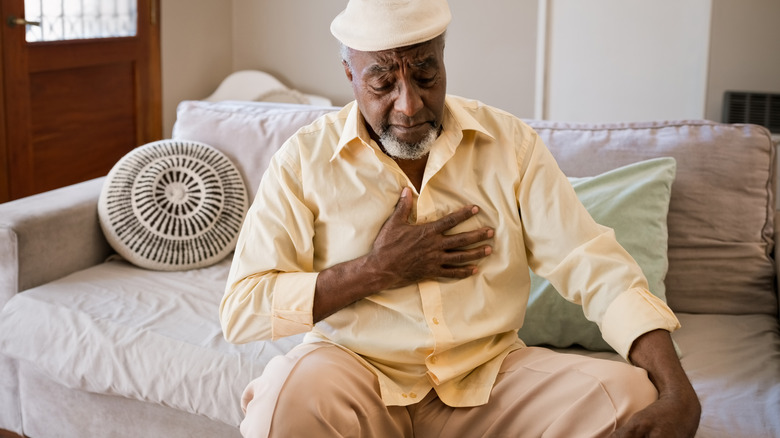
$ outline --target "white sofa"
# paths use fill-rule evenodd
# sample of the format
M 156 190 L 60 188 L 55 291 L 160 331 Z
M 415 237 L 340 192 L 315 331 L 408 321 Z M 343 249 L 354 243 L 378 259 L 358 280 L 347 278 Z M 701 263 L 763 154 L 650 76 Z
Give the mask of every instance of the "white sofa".
M 172 272 L 143 270 L 115 256 L 98 223 L 97 204 L 103 178 L 0 205 L 0 381 L 0 428 L 31 437 L 239 437 L 240 395 L 247 382 L 262 371 L 266 361 L 296 345 L 300 337 L 236 346 L 222 339 L 217 312 L 230 262 L 229 258 L 207 268 Z M 678 162 L 668 215 L 668 273 L 665 280 L 667 301 L 678 314 L 683 326 L 674 336 L 684 365 L 703 403 L 699 437 L 780 437 L 780 337 L 775 257 L 775 150 L 768 132 L 762 127 L 693 121 L 600 125 L 531 121 L 568 175 L 575 177 L 594 175 L 623 165 L 654 157 L 673 156 Z M 334 108 L 278 104 L 191 101 L 180 104 L 173 137 L 203 142 L 222 150 L 240 169 L 252 198 L 269 159 L 282 142 L 299 127 Z M 619 360 L 614 353 L 588 351 L 574 347 L 567 350 Z

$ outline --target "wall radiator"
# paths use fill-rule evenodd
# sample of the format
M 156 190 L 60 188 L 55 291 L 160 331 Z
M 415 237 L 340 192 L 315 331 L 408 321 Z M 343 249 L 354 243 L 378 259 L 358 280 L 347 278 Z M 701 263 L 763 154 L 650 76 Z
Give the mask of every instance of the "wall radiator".
M 775 134 L 780 134 L 780 94 L 726 91 L 724 97 L 722 121 L 726 123 L 747 123 L 760 125 L 765 127 Z

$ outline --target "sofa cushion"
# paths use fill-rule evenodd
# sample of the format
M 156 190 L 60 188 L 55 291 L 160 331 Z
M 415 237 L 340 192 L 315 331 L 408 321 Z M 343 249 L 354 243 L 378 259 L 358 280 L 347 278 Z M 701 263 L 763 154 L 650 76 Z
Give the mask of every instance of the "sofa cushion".
M 669 304 L 676 311 L 695 313 L 745 314 L 761 313 L 777 315 L 777 297 L 775 292 L 775 269 L 772 257 L 774 222 L 776 170 L 774 164 L 775 152 L 769 132 L 760 126 L 720 124 L 706 121 L 589 125 L 534 121 L 530 124 L 546 143 L 567 175 L 576 177 L 591 176 L 634 162 L 660 156 L 671 156 L 677 160 L 677 177 L 673 186 L 668 217 L 669 245 L 669 268 L 666 279 L 666 293 Z
M 776 316 L 766 315 L 704 315 L 678 314 L 682 327 L 673 335 L 683 354 L 681 359 L 684 368 L 689 376 L 702 404 L 702 416 L 698 436 L 707 437 L 780 437 L 780 335 Z
M 274 342 L 255 342 L 244 345 L 233 345 L 224 340 L 218 318 L 218 310 L 231 260 L 225 260 L 208 268 L 185 271 L 153 271 L 142 269 L 119 259 L 93 267 L 17 295 L 9 301 L 0 315 L 0 352 L 24 361 L 23 367 L 35 366 L 44 374 L 66 387 L 95 393 L 117 395 L 176 408 L 237 426 L 244 417 L 239 404 L 242 391 L 251 379 L 260 375 L 271 357 L 284 353 L 301 341 L 301 336 L 287 338 Z
M 127 260 L 141 267 L 159 270 L 182 270 L 209 266 L 223 259 L 234 250 L 248 204 L 244 182 L 234 164 L 221 152 L 203 143 L 181 140 L 162 140 L 135 148 L 119 160 L 109 172 L 98 201 L 98 212 L 102 229 L 112 247 Z
M 753 438 L 780 438 L 780 418 L 777 414 L 780 403 L 780 335 L 777 318 L 770 315 L 714 315 L 677 313 L 682 327 L 671 335 L 681 351 L 681 362 L 702 404 L 702 415 L 697 437 L 716 438 L 748 437 Z M 580 348 L 568 348 L 560 351 L 619 361 L 624 360 L 615 353 L 585 350 Z
M 675 177 L 675 159 L 666 157 L 648 160 L 621 167 L 593 177 L 570 178 L 579 199 L 597 222 L 614 229 L 617 239 L 639 264 L 648 280 L 650 291 L 661 299 L 665 299 L 664 279 L 667 271 L 667 215 L 672 184 Z M 520 338 L 528 345 L 550 345 L 558 347 L 566 347 L 576 344 L 592 350 L 612 350 L 604 340 L 597 325 L 586 319 L 581 306 L 565 300 L 548 281 L 531 273 L 531 289 L 524 325 L 519 331 Z
M 234 162 L 245 179 L 250 199 L 254 199 L 261 179 L 273 154 L 278 150 L 280 146 L 300 128 L 312 122 L 320 116 L 338 109 L 334 107 L 323 107 L 304 105 L 258 102 L 223 102 L 183 101 L 177 108 L 177 116 L 172 135 L 173 139 L 186 139 L 206 143 L 222 151 Z

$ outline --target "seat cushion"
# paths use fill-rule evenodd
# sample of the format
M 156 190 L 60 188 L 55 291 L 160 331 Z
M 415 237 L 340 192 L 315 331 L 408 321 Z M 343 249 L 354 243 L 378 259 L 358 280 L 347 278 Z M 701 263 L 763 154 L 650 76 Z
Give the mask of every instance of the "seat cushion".
M 780 333 L 780 329 L 777 318 L 769 315 L 703 315 L 678 313 L 682 328 L 673 334 L 673 339 L 679 346 L 682 364 L 696 391 L 702 406 L 702 414 L 697 437 L 706 438 L 732 438 L 736 437 L 767 438 L 780 437 Z M 615 360 L 622 360 L 616 353 L 596 352 L 578 348 L 556 350 Z
M 22 367 L 36 366 L 41 373 L 66 387 L 102 394 L 111 394 L 168 406 L 237 426 L 243 417 L 239 402 L 242 391 L 249 381 L 259 375 L 272 357 L 286 352 L 301 341 L 300 337 L 285 338 L 275 342 L 255 342 L 244 345 L 232 345 L 223 340 L 217 313 L 229 264 L 228 260 L 208 268 L 183 272 L 146 271 L 123 261 L 109 262 L 14 296 L 0 314 L 0 352 L 23 361 Z M 750 436 L 755 437 L 780 437 L 780 419 L 776 416 L 780 402 L 780 332 L 777 319 L 769 315 L 706 315 L 678 314 L 683 327 L 673 335 L 682 352 L 682 362 L 702 402 L 703 410 L 700 437 Z M 621 360 L 615 353 L 569 349 L 565 351 Z
M 702 416 L 698 436 L 712 438 L 730 438 L 737 437 L 770 438 L 780 436 L 780 356 L 780 331 L 777 318 L 769 315 L 710 315 L 678 314 L 682 327 L 674 336 L 682 352 L 682 363 L 696 390 L 702 404 Z
M 11 299 L 0 315 L 0 352 L 25 361 L 24 367 L 35 364 L 42 373 L 66 387 L 103 394 L 110 394 L 165 405 L 237 426 L 243 417 L 240 407 L 240 395 L 249 381 L 260 374 L 271 357 L 285 352 L 301 341 L 300 337 L 293 337 L 274 342 L 256 342 L 244 345 L 233 345 L 224 341 L 218 319 L 218 310 L 230 263 L 229 259 L 205 269 L 169 272 L 144 270 L 120 260 L 105 263 L 20 294 Z

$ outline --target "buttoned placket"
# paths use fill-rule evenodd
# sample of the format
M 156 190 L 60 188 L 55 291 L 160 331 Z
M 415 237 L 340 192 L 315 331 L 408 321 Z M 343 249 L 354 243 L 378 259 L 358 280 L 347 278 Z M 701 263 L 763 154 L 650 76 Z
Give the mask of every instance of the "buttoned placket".
M 443 313 L 441 283 L 437 281 L 423 281 L 418 284 L 422 305 L 423 314 L 434 339 L 434 348 L 427 358 L 426 363 L 429 375 L 434 382 L 439 383 L 436 374 L 436 356 L 441 350 L 442 346 L 451 344 L 453 337 Z M 436 208 L 429 188 L 424 187 L 417 200 L 417 210 L 420 221 L 430 221 L 435 219 Z
M 418 284 L 425 320 L 432 334 L 434 342 L 433 351 L 426 357 L 426 365 L 429 377 L 435 385 L 441 383 L 436 372 L 442 366 L 438 364 L 437 354 L 452 345 L 454 338 L 450 330 L 443 312 L 442 282 L 437 281 L 425 281 Z M 426 168 L 421 189 L 416 204 L 418 223 L 430 222 L 438 219 L 436 209 L 436 203 L 433 195 L 435 191 L 430 184 L 438 172 L 442 170 L 446 163 L 454 154 L 457 146 L 462 138 L 462 132 L 458 130 L 445 131 L 436 141 L 443 146 L 432 150 Z
M 452 345 L 453 337 L 443 313 L 443 301 L 440 281 L 424 281 L 417 284 L 421 299 L 423 315 L 432 335 L 434 343 L 433 351 L 426 357 L 427 374 L 434 384 L 438 384 L 437 369 L 441 367 L 437 365 L 437 354 Z M 429 183 L 432 178 L 438 173 L 454 153 L 454 148 L 448 148 L 444 154 L 429 158 L 434 158 L 428 164 L 420 192 L 416 189 L 401 168 L 389 157 L 382 152 L 374 140 L 370 140 L 370 144 L 362 141 L 363 145 L 372 150 L 376 158 L 385 163 L 386 167 L 399 175 L 413 191 L 416 196 L 410 219 L 412 223 L 419 224 L 433 221 L 437 219 L 436 206 Z M 437 140 L 457 145 L 462 137 L 461 131 L 456 131 L 453 138 L 441 138 Z M 401 394 L 402 399 L 417 399 L 420 395 L 414 391 L 409 391 Z

